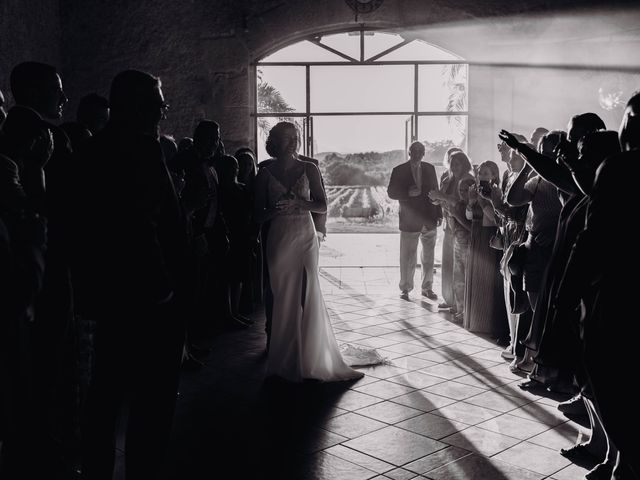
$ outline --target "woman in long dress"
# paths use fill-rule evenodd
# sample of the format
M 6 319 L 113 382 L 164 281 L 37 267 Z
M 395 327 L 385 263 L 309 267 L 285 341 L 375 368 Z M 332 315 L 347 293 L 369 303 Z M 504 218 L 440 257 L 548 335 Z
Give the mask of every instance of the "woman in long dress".
M 343 358 L 333 332 L 320 287 L 318 271 L 319 248 L 311 212 L 324 213 L 326 209 L 326 199 L 319 170 L 313 163 L 299 160 L 296 154 L 299 142 L 296 126 L 288 122 L 280 122 L 270 130 L 266 146 L 267 152 L 275 159 L 260 170 L 256 179 L 255 198 L 255 212 L 258 223 L 269 222 L 269 231 L 266 242 L 266 256 L 273 299 L 273 320 L 267 366 L 267 374 L 298 382 L 307 379 L 333 381 L 357 379 L 365 374 L 347 366 L 381 363 L 377 352 L 353 349 L 356 358 Z

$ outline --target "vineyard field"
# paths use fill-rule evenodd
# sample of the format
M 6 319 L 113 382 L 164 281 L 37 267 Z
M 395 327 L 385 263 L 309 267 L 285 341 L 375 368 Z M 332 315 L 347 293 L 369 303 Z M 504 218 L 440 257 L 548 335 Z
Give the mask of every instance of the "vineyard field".
M 348 186 L 326 186 L 327 200 L 328 226 L 335 231 L 357 231 L 360 227 L 368 231 L 377 228 L 385 231 L 391 228 L 396 230 L 399 206 L 397 201 L 389 199 L 385 187 L 381 186 L 348 185 Z

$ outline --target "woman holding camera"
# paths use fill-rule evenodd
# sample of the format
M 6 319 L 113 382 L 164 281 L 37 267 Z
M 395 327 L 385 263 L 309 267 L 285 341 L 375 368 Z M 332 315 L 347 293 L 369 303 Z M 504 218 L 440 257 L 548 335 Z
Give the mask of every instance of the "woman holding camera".
M 490 247 L 490 240 L 498 231 L 495 213 L 491 201 L 481 197 L 479 193 L 490 198 L 492 186 L 499 186 L 500 174 L 499 169 L 496 163 L 492 161 L 485 161 L 478 168 L 478 185 L 471 186 L 469 190 L 469 201 L 466 211 L 466 216 L 472 223 L 469 255 L 467 265 L 467 278 L 465 296 L 465 316 L 463 326 L 469 331 L 489 334 L 496 338 L 506 337 L 508 333 L 508 325 L 503 290 L 503 281 L 499 271 L 500 260 L 502 255 L 502 251 Z

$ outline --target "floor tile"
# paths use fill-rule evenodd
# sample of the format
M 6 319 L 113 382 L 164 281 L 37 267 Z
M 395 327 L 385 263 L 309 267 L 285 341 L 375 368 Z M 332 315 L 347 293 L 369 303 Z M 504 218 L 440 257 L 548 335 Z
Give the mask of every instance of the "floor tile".
M 374 457 L 365 454 L 353 449 L 346 447 L 343 445 L 337 445 L 324 450 L 330 454 L 361 466 L 367 469 L 380 474 L 391 470 L 395 468 L 395 466 Z
M 423 412 L 428 412 L 455 403 L 455 400 L 441 396 L 422 390 L 416 391 L 393 398 L 391 401 L 414 408 L 421 410 Z
M 410 356 L 406 356 L 395 359 L 392 361 L 392 365 L 411 371 L 417 370 L 428 367 L 434 365 L 434 363 L 427 360 L 422 359 L 412 355 Z
M 395 480 L 411 480 L 416 478 L 416 474 L 408 470 L 402 468 L 398 468 L 391 471 L 385 473 L 385 477 Z
M 485 391 L 484 389 L 456 382 L 457 381 L 446 381 L 435 385 L 425 388 L 426 391 L 450 398 L 457 400 L 462 400 L 479 394 Z
M 400 466 L 418 459 L 436 451 L 446 447 L 446 445 L 438 441 L 391 426 L 386 428 L 344 443 L 346 447 L 352 448 L 395 465 Z
M 420 370 L 425 373 L 447 379 L 453 379 L 467 374 L 468 372 L 458 366 L 448 362 L 448 363 L 433 366 Z
M 521 440 L 525 440 L 548 430 L 549 426 L 542 423 L 536 422 L 511 415 L 506 414 L 478 424 L 476 426 L 487 430 L 517 438 Z
M 413 408 L 388 401 L 383 402 L 357 410 L 357 413 L 374 419 L 383 422 L 390 424 L 394 424 L 401 421 L 421 414 L 421 411 Z
M 350 412 L 331 419 L 323 425 L 323 428 L 337 434 L 350 439 L 355 438 L 387 426 L 386 424 L 378 421 L 355 413 Z
M 569 460 L 560 455 L 554 450 L 527 442 L 523 442 L 500 453 L 493 458 L 504 461 L 510 464 L 545 475 L 551 475 L 572 463 Z
M 415 388 L 422 388 L 441 383 L 446 380 L 441 377 L 428 374 L 421 371 L 411 371 L 396 376 L 388 377 L 387 380 L 391 382 L 397 383 Z
M 550 480 L 583 480 L 585 475 L 589 470 L 587 468 L 572 464 L 563 469 L 559 471 L 554 473 L 550 478 Z
M 492 391 L 488 391 L 466 399 L 465 401 L 469 403 L 505 413 L 520 407 L 525 404 L 530 403 L 530 400 L 521 398 L 504 395 Z
M 324 452 L 319 452 L 310 460 L 303 473 L 303 478 L 311 480 L 366 480 L 375 477 L 376 473 L 363 467 L 350 462 L 343 459 Z
M 364 386 L 355 388 L 355 390 L 369 395 L 375 396 L 382 399 L 391 399 L 391 398 L 406 394 L 415 390 L 415 388 L 385 380 L 379 380 L 379 381 L 368 384 Z
M 491 459 L 477 455 L 469 455 L 430 472 L 426 473 L 427 478 L 433 480 L 538 480 L 542 480 L 545 476 L 525 470 L 497 460 Z
M 431 413 L 464 423 L 470 425 L 474 425 L 491 419 L 499 415 L 499 412 L 482 407 L 462 402 L 458 402 L 435 410 L 434 409 Z
M 527 419 L 544 423 L 551 426 L 555 426 L 564 423 L 568 420 L 562 413 L 558 411 L 556 407 L 551 406 L 534 402 L 525 405 L 509 412 L 512 415 Z
M 476 452 L 486 456 L 492 456 L 520 442 L 520 440 L 497 433 L 475 427 L 471 427 L 440 440 L 445 443 L 456 446 L 463 449 Z
M 572 422 L 566 422 L 544 432 L 527 440 L 532 443 L 559 451 L 562 448 L 569 448 L 578 443 L 586 441 L 590 436 L 589 430 Z
M 435 415 L 426 413 L 398 423 L 394 426 L 401 428 L 438 440 L 470 426 L 466 424 Z
M 379 398 L 368 395 L 358 392 L 350 390 L 344 393 L 339 399 L 335 405 L 342 409 L 351 411 L 371 405 L 380 402 Z
M 454 446 L 449 446 L 447 447 L 408 464 L 404 465 L 405 469 L 418 473 L 426 475 L 429 472 L 471 454 L 472 453 Z

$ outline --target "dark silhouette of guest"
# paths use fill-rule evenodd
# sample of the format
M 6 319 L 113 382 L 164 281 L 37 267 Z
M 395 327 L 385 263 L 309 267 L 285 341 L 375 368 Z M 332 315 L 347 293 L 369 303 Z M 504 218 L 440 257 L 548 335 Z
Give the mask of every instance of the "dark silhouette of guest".
M 107 99 L 95 93 L 91 93 L 81 98 L 77 110 L 75 122 L 65 122 L 61 126 L 68 136 L 74 150 L 79 149 L 86 141 L 105 127 L 109 118 L 109 104 Z
M 630 389 L 621 366 L 633 365 L 640 330 L 637 322 L 629 321 L 629 300 L 637 294 L 636 281 L 627 281 L 630 266 L 638 264 L 638 250 L 630 246 L 624 247 L 611 245 L 612 228 L 631 224 L 635 216 L 635 206 L 637 202 L 637 191 L 625 183 L 625 179 L 640 179 L 640 123 L 637 118 L 640 111 L 640 94 L 636 93 L 627 104 L 619 132 L 619 139 L 623 152 L 605 159 L 597 171 L 595 181 L 588 197 L 587 214 L 584 230 L 577 237 L 557 295 L 556 305 L 563 311 L 577 310 L 584 312 L 581 317 L 584 343 L 584 358 L 590 385 L 609 439 L 619 452 L 616 468 L 620 478 L 640 478 L 640 460 L 637 454 L 637 432 L 640 425 L 640 413 L 637 407 L 637 397 Z
M 194 144 L 192 148 L 176 156 L 174 160 L 185 168 L 185 186 L 182 193 L 181 202 L 188 219 L 192 255 L 196 258 L 196 297 L 193 302 L 195 310 L 188 328 L 189 344 L 198 344 L 213 326 L 215 320 L 218 328 L 227 329 L 244 328 L 249 325 L 231 312 L 226 281 L 222 272 L 229 245 L 225 223 L 220 213 L 220 189 L 218 173 L 215 164 L 219 161 L 221 148 L 220 128 L 217 122 L 210 120 L 203 120 L 197 125 L 193 136 Z
M 88 129 L 92 135 L 95 135 L 104 129 L 108 123 L 110 111 L 109 110 L 109 102 L 106 98 L 95 93 L 91 93 L 81 98 L 77 110 L 76 118 L 78 122 Z
M 246 186 L 252 192 L 257 172 L 256 156 L 252 149 L 247 147 L 239 148 L 235 153 L 234 156 L 238 162 L 239 167 L 238 176 L 238 181 Z
M 31 334 L 33 361 L 39 366 L 35 373 L 38 377 L 35 383 L 42 405 L 33 414 L 41 416 L 41 423 L 49 429 L 49 445 L 42 448 L 52 451 L 60 450 L 60 444 L 54 440 L 53 430 L 57 430 L 56 438 L 64 437 L 65 443 L 73 441 L 75 420 L 77 413 L 75 387 L 77 383 L 76 377 L 75 348 L 73 340 L 75 329 L 68 259 L 69 236 L 68 211 L 74 200 L 70 193 L 73 182 L 71 147 L 68 137 L 63 130 L 48 121 L 62 118 L 64 107 L 68 100 L 64 92 L 61 78 L 55 67 L 40 62 L 23 62 L 14 67 L 10 75 L 10 85 L 16 105 L 8 112 L 10 116 L 13 110 L 28 109 L 41 118 L 43 127 L 51 131 L 53 138 L 53 152 L 44 169 L 46 179 L 45 212 L 48 222 L 48 243 L 46 255 L 46 267 L 41 294 L 36 299 L 34 322 Z
M 178 143 L 178 153 L 182 153 L 188 150 L 193 147 L 193 139 L 190 137 L 183 137 Z
M 168 443 L 175 403 L 184 335 L 182 312 L 186 297 L 187 241 L 185 225 L 158 140 L 158 126 L 166 108 L 159 79 L 145 72 L 130 70 L 117 74 L 112 83 L 110 94 L 111 117 L 105 129 L 92 138 L 80 155 L 75 220 L 73 279 L 80 313 L 95 320 L 95 364 L 86 404 L 86 417 L 83 430 L 83 470 L 88 479 L 112 479 L 115 455 L 115 431 L 119 414 L 126 397 L 130 399 L 126 433 L 126 475 L 128 479 L 155 478 L 162 466 L 160 461 Z
M 227 268 L 225 268 L 230 307 L 232 315 L 247 323 L 252 321 L 240 314 L 240 299 L 246 280 L 251 274 L 253 247 L 256 241 L 257 229 L 252 226 L 253 198 L 244 184 L 238 182 L 238 174 L 239 170 L 238 161 L 232 156 L 224 155 L 218 163 L 218 171 L 220 183 L 220 211 L 227 229 L 230 247 L 226 262 Z
M 254 304 L 263 304 L 262 285 L 262 261 L 263 263 L 260 241 L 260 227 L 255 221 L 252 215 L 251 224 L 253 244 L 251 245 L 250 254 L 251 263 L 249 275 L 244 278 L 240 303 L 240 311 L 246 313 L 251 313 L 254 309 Z M 255 180 L 257 173 L 256 156 L 252 149 L 248 147 L 244 147 L 236 150 L 235 156 L 238 162 L 239 169 L 238 174 L 238 182 L 244 184 L 252 204 L 254 198 Z
M 37 113 L 29 109 L 14 109 L 3 124 L 0 133 L 0 266 L 0 385 L 0 436 L 3 440 L 0 462 L 0 477 L 9 479 L 18 478 L 41 478 L 62 473 L 63 466 L 56 457 L 59 453 L 53 446 L 46 421 L 40 372 L 45 368 L 31 346 L 32 333 L 35 327 L 35 303 L 42 290 L 45 269 L 46 229 L 43 167 L 50 158 L 53 148 L 52 136 Z
M 5 102 L 4 93 L 0 90 L 0 125 L 1 125 L 6 117 Z

